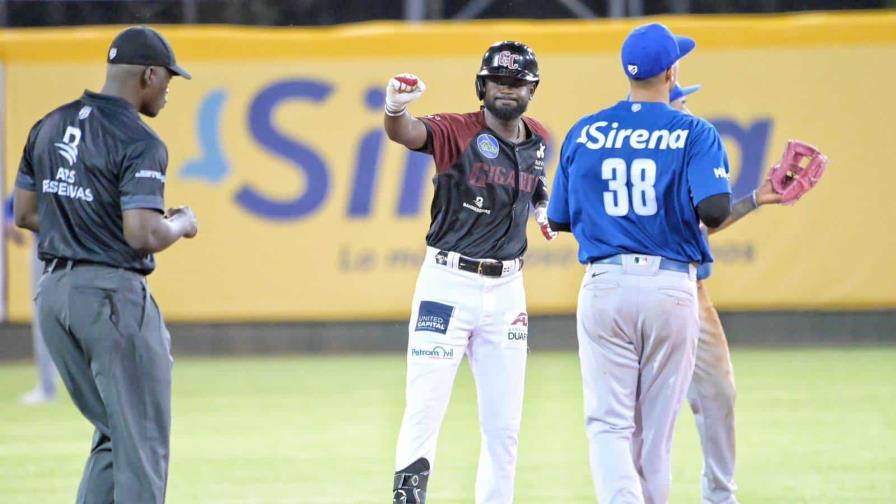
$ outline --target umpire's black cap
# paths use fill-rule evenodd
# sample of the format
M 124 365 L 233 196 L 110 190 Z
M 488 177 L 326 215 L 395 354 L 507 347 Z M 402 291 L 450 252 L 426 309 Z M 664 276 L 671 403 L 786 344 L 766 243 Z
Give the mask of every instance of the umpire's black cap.
M 134 26 L 126 29 L 119 33 L 113 41 L 107 54 L 107 63 L 112 64 L 126 64 L 150 66 L 163 66 L 170 70 L 173 74 L 178 75 L 186 79 L 191 79 L 191 74 L 177 64 L 172 47 L 162 35 L 152 28 L 145 26 Z

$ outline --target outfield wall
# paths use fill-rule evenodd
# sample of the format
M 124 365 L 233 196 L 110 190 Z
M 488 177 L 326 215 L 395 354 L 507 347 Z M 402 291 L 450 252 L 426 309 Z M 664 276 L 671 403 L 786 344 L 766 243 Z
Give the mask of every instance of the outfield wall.
M 625 34 L 642 20 L 433 23 L 427 24 L 374 23 L 332 28 L 162 27 L 194 81 L 173 80 L 169 105 L 159 118 L 147 121 L 169 143 L 168 204 L 192 204 L 202 225 L 199 237 L 162 253 L 151 287 L 170 321 L 299 321 L 403 318 L 407 315 L 427 226 L 433 167 L 430 159 L 387 142 L 381 129 L 383 85 L 394 72 L 415 72 L 429 84 L 425 96 L 411 108 L 418 114 L 476 109 L 472 78 L 484 48 L 497 39 L 527 41 L 539 56 L 543 79 L 529 111 L 545 123 L 558 142 L 575 119 L 626 96 L 626 85 L 617 53 Z M 821 185 L 796 207 L 765 209 L 712 240 L 719 260 L 710 284 L 717 304 L 727 310 L 863 310 L 896 308 L 896 272 L 890 263 L 896 202 L 890 195 L 896 181 L 891 161 L 896 158 L 889 83 L 896 80 L 896 13 L 843 13 L 784 16 L 706 16 L 657 18 L 677 31 L 695 37 L 699 48 L 681 64 L 681 82 L 705 87 L 688 101 L 692 111 L 711 120 L 723 134 L 732 160 L 734 192 L 742 196 L 758 183 L 789 137 L 817 143 L 834 161 Z M 104 53 L 118 28 L 8 30 L 0 33 L 0 57 L 5 68 L 5 184 L 9 189 L 28 129 L 46 110 L 102 85 Z M 532 225 L 526 275 L 528 303 L 533 314 L 573 312 L 581 271 L 570 236 L 545 244 Z M 26 321 L 29 315 L 27 248 L 9 247 L 9 314 L 13 321 Z M 558 153 L 548 153 L 551 168 Z
M 408 339 L 406 319 L 392 321 L 243 323 L 209 324 L 185 323 L 169 323 L 172 340 L 172 351 L 175 358 L 187 356 L 238 356 L 265 355 L 406 352 Z M 739 312 L 722 312 L 721 317 L 731 347 L 841 347 L 845 348 L 877 346 L 887 347 L 896 345 L 896 311 Z M 575 317 L 571 315 L 555 316 L 543 315 L 530 317 L 529 348 L 531 352 L 554 351 L 575 351 L 577 347 Z M 32 360 L 32 339 L 28 324 L 0 324 L 0 362 Z

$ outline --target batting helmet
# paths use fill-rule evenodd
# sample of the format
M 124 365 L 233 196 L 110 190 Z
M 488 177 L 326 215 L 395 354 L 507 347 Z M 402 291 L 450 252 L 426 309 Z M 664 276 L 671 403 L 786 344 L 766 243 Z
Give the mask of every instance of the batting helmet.
M 484 99 L 485 93 L 484 79 L 489 76 L 508 76 L 537 85 L 540 81 L 537 58 L 532 50 L 523 43 L 512 41 L 503 41 L 494 44 L 488 48 L 483 57 L 480 69 L 476 76 L 476 89 L 477 95 L 480 100 Z

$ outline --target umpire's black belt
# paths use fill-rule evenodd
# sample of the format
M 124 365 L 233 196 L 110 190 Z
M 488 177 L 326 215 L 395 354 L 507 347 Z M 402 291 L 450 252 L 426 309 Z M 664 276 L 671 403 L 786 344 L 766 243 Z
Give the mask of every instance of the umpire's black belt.
M 523 265 L 523 259 L 519 258 L 511 261 L 503 261 L 491 259 L 477 259 L 469 258 L 459 254 L 455 254 L 444 250 L 439 250 L 435 255 L 435 262 L 438 264 L 455 268 L 487 277 L 498 278 L 521 270 Z M 456 256 L 456 259 L 451 256 Z
M 68 270 L 84 266 L 100 266 L 112 268 L 116 268 L 115 266 L 91 261 L 67 259 L 68 258 L 54 258 L 44 262 L 43 273 L 51 273 L 55 271 Z M 126 271 L 130 271 L 138 274 L 143 275 L 141 272 L 125 268 Z

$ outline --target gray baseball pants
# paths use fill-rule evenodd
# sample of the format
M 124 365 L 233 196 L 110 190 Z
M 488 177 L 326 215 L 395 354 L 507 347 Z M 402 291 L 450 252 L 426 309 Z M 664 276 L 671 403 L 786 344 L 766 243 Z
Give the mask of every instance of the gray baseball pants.
M 735 414 L 734 410 L 736 394 L 733 370 L 727 341 L 721 321 L 703 281 L 697 283 L 700 312 L 700 333 L 694 374 L 687 394 L 687 398 L 695 418 L 700 438 L 704 459 L 701 483 L 704 504 L 738 504 L 735 495 L 737 487 L 734 480 L 735 460 Z
M 42 336 L 36 307 L 32 312 L 31 330 L 32 334 L 34 357 L 37 368 L 39 381 L 38 384 L 43 393 L 48 397 L 54 397 L 56 394 L 56 378 L 57 372 Z M 43 267 L 43 263 L 37 256 L 36 239 L 33 248 L 31 260 L 31 288 L 32 296 L 36 296 L 40 279 L 42 275 Z
M 693 374 L 699 328 L 694 267 L 688 272 L 661 270 L 658 257 L 625 255 L 622 265 L 592 264 L 588 267 L 580 290 L 577 313 L 579 352 L 583 380 L 586 426 L 590 449 L 590 460 L 596 493 L 601 504 L 665 504 L 668 500 L 671 478 L 671 444 L 675 421 Z
M 162 504 L 165 499 L 169 454 L 171 375 L 170 337 L 155 301 L 150 296 L 144 277 L 134 272 L 104 266 L 78 265 L 73 268 L 56 269 L 43 275 L 37 297 L 37 306 L 46 344 L 75 405 L 95 427 L 91 449 L 77 495 L 77 504 Z

